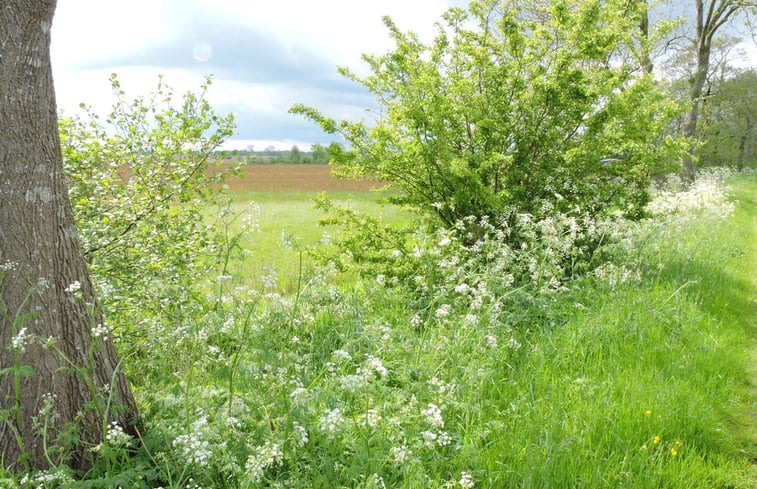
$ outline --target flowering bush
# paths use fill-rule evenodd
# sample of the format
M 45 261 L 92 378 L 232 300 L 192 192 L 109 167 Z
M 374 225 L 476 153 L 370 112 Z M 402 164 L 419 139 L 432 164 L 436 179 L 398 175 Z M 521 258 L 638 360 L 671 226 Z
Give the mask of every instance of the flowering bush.
M 176 306 L 181 290 L 188 301 L 192 287 L 215 267 L 215 260 L 223 248 L 223 232 L 205 219 L 208 207 L 219 201 L 224 179 L 235 172 L 233 168 L 220 167 L 214 154 L 234 130 L 233 116 L 219 117 L 203 97 L 212 80 L 207 80 L 198 94 L 186 93 L 177 107 L 172 90 L 161 79 L 155 92 L 128 102 L 115 75 L 111 80 L 116 100 L 112 111 L 104 120 L 86 110 L 84 116 L 61 118 L 60 129 L 65 170 L 69 181 L 70 195 L 82 244 L 101 302 L 106 308 L 109 321 L 118 329 L 127 328 L 139 321 L 164 315 L 168 306 Z

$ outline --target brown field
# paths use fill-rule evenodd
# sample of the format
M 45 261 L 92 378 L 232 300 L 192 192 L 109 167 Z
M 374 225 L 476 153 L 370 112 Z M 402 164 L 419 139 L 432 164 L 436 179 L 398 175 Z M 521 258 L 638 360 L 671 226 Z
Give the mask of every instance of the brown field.
M 272 164 L 268 165 L 252 165 L 243 167 L 243 176 L 239 178 L 232 178 L 227 181 L 230 190 L 235 191 L 364 191 L 383 187 L 387 183 L 366 180 L 362 181 L 339 179 L 333 176 L 329 165 L 311 164 Z

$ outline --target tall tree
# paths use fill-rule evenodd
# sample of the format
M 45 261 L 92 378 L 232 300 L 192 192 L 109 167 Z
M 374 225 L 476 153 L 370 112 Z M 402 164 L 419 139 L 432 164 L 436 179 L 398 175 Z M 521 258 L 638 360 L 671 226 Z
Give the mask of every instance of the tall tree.
M 115 422 L 128 432 L 134 433 L 137 416 L 136 404 L 99 309 L 82 252 L 71 208 L 61 154 L 49 50 L 51 24 L 57 0 L 3 0 L 0 10 L 0 204 L 0 459 L 5 467 L 22 469 L 28 467 L 42 468 L 63 462 L 82 469 L 90 463 L 91 448 L 102 442 L 107 427 Z
M 710 67 L 710 60 L 713 40 L 719 29 L 737 14 L 757 5 L 756 0 L 694 0 L 696 10 L 694 35 L 692 42 L 695 48 L 696 58 L 696 68 L 690 80 L 688 96 L 691 104 L 689 111 L 685 115 L 682 127 L 682 136 L 687 137 L 695 137 L 700 107 L 704 87 Z M 681 161 L 681 168 L 682 176 L 688 180 L 693 179 L 695 170 L 693 160 L 690 155 L 685 155 Z

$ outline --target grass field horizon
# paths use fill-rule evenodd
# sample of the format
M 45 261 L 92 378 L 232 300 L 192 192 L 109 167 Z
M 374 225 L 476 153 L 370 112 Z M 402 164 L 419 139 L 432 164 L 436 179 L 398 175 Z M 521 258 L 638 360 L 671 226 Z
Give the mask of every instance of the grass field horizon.
M 229 178 L 227 194 L 233 201 L 232 209 L 236 212 L 252 212 L 258 222 L 258 231 L 241 243 L 248 251 L 244 259 L 233 263 L 240 274 L 247 275 L 269 275 L 271 271 L 276 271 L 282 291 L 287 294 L 295 293 L 299 269 L 299 255 L 295 250 L 282 244 L 283 234 L 303 247 L 315 245 L 325 237 L 332 236 L 339 231 L 331 226 L 321 226 L 318 221 L 327 215 L 314 207 L 314 201 L 321 194 L 326 194 L 336 205 L 345 206 L 368 213 L 389 223 L 406 222 L 410 217 L 409 213 L 396 206 L 382 203 L 393 191 L 383 182 L 340 179 L 332 175 L 330 166 L 321 164 L 276 164 L 244 165 L 242 178 Z M 305 256 L 306 266 L 312 265 L 312 258 Z

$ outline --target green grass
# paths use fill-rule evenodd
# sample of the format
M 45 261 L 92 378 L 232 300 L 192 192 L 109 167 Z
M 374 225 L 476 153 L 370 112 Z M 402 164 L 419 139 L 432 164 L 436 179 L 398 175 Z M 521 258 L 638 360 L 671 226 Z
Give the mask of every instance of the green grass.
M 316 245 L 324 236 L 324 232 L 334 237 L 339 232 L 338 228 L 321 226 L 318 221 L 326 215 L 313 207 L 313 201 L 319 194 L 315 192 L 270 192 L 248 191 L 231 193 L 234 210 L 238 212 L 248 208 L 251 202 L 259 205 L 260 212 L 256 213 L 259 226 L 259 230 L 241 243 L 245 253 L 243 257 L 232 264 L 234 274 L 254 279 L 273 271 L 278 275 L 280 289 L 287 294 L 295 293 L 299 272 L 299 259 L 297 251 L 282 244 L 282 233 L 286 233 L 304 247 Z M 376 216 L 380 216 L 388 223 L 404 223 L 409 217 L 406 212 L 395 206 L 381 204 L 384 194 L 376 192 L 332 192 L 326 193 L 335 204 L 348 206 L 354 209 Z M 312 265 L 312 258 L 304 256 L 305 265 Z
M 466 309 L 439 318 L 424 310 L 420 321 L 414 320 L 418 301 L 405 289 L 379 287 L 374 280 L 339 287 L 325 282 L 301 294 L 264 300 L 240 277 L 218 284 L 221 299 L 196 313 L 192 321 L 152 332 L 139 347 L 151 354 L 126 361 L 148 429 L 137 457 L 112 456 L 116 466 L 94 468 L 85 487 L 273 487 L 438 488 L 467 487 L 468 476 L 478 488 L 606 488 L 745 489 L 757 486 L 754 361 L 757 287 L 757 177 L 741 176 L 735 182 L 736 213 L 729 218 L 709 216 L 640 230 L 625 251 L 621 247 L 610 253 L 616 264 L 643 271 L 640 278 L 614 285 L 591 276 L 576 280 L 559 293 L 512 299 L 503 310 L 476 311 L 476 321 L 465 320 Z M 263 234 L 277 235 L 289 226 L 307 240 L 319 237 L 307 196 L 255 194 L 261 206 Z M 360 194 L 353 202 L 370 210 L 377 208 L 374 198 Z M 279 245 L 271 244 L 266 253 L 280 254 Z

